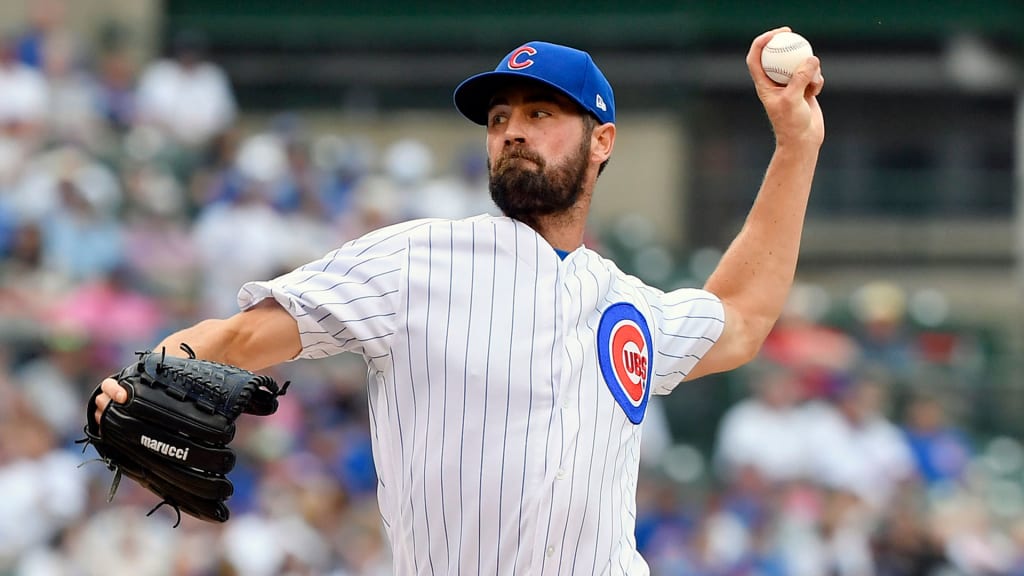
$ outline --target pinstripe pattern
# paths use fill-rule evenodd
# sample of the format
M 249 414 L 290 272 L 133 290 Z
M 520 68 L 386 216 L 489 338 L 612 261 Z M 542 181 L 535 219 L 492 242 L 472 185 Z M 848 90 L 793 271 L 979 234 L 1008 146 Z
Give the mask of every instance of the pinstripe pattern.
M 303 346 L 301 358 L 316 358 L 347 351 L 363 355 L 369 365 L 368 395 L 381 515 L 393 548 L 396 574 L 647 574 L 646 565 L 635 551 L 635 508 L 641 427 L 630 422 L 603 380 L 596 352 L 598 326 L 604 311 L 615 303 L 630 302 L 646 320 L 653 338 L 651 392 L 668 394 L 720 336 L 723 324 L 722 304 L 706 291 L 687 289 L 665 293 L 644 285 L 590 250 L 579 248 L 562 260 L 531 228 L 506 218 L 483 216 L 460 221 L 420 220 L 378 230 L 273 281 L 247 283 L 238 294 L 243 309 L 265 298 L 275 298 L 297 319 Z

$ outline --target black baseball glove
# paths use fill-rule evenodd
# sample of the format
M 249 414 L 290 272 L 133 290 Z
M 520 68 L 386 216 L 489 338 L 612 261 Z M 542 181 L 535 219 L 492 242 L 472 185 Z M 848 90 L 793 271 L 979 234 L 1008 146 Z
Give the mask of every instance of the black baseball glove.
M 277 397 L 285 393 L 288 383 L 279 388 L 274 379 L 225 364 L 199 360 L 187 345 L 181 345 L 190 358 L 168 356 L 163 352 L 139 352 L 137 361 L 113 377 L 128 391 L 129 399 L 123 404 L 111 402 L 97 425 L 94 416 L 100 387 L 91 395 L 87 410 L 86 438 L 79 441 L 95 448 L 101 459 L 115 474 L 108 499 L 112 500 L 122 476 L 131 478 L 161 498 L 150 514 L 164 504 L 172 506 L 180 516 L 181 511 L 206 521 L 225 522 L 230 516 L 225 501 L 233 494 L 233 485 L 226 475 L 235 466 L 235 454 L 228 446 L 235 434 L 235 420 L 243 413 L 266 415 L 274 413 L 278 407 Z

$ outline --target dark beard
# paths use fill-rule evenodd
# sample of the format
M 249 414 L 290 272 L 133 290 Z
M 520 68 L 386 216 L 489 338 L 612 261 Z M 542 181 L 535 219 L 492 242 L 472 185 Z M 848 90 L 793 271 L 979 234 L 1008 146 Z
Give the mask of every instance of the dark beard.
M 521 147 L 508 148 L 496 161 L 492 169 L 490 159 L 488 163 L 490 177 L 489 186 L 491 198 L 504 215 L 535 227 L 540 217 L 564 212 L 575 205 L 581 193 L 587 167 L 587 159 L 590 153 L 590 138 L 586 137 L 577 152 L 562 164 L 549 169 L 544 159 L 531 150 Z M 533 166 L 523 160 L 533 162 Z

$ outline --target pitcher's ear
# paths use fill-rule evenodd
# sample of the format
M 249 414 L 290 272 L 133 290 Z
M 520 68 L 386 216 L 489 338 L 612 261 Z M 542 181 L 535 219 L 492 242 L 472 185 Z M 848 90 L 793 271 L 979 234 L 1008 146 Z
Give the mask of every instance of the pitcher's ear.
M 601 163 L 607 161 L 611 155 L 613 149 L 616 132 L 616 127 L 614 123 L 606 123 L 594 127 L 591 136 L 591 154 L 593 159 Z

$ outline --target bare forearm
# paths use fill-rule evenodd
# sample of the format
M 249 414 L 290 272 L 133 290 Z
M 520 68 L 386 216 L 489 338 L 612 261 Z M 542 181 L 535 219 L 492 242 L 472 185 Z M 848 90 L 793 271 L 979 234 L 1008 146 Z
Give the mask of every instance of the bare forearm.
M 767 171 L 758 195 L 743 227 L 724 255 L 719 265 L 706 284 L 706 288 L 742 312 L 748 327 L 753 329 L 750 337 L 755 340 L 765 338 L 781 312 L 794 278 L 807 204 L 818 154 L 818 144 L 812 143 L 777 147 Z
M 762 50 L 776 33 L 792 31 L 787 27 L 781 27 L 758 36 L 752 43 L 746 59 L 758 95 L 764 106 L 776 139 L 776 148 L 753 206 L 742 229 L 727 250 L 715 271 L 704 286 L 721 299 L 725 318 L 723 330 L 715 344 L 687 376 L 689 380 L 707 374 L 733 369 L 754 358 L 780 315 L 794 279 L 807 203 L 820 147 L 824 139 L 824 119 L 816 98 L 824 85 L 819 59 L 812 56 L 799 65 L 787 85 L 778 85 L 767 76 L 761 65 Z
M 181 347 L 183 343 L 193 350 L 199 358 L 229 364 L 250 370 L 259 370 L 293 358 L 299 353 L 301 346 L 297 327 L 293 318 L 273 301 L 265 301 L 256 307 L 227 319 L 209 319 L 170 335 L 157 345 L 157 349 L 164 348 L 168 354 L 185 355 Z
M 228 320 L 208 319 L 188 328 L 179 331 L 168 336 L 156 346 L 156 350 L 164 349 L 168 355 L 183 356 L 187 354 L 182 347 L 183 344 L 193 350 L 198 357 L 208 360 L 220 362 L 226 362 L 227 351 L 235 340 L 236 336 L 228 326 Z

